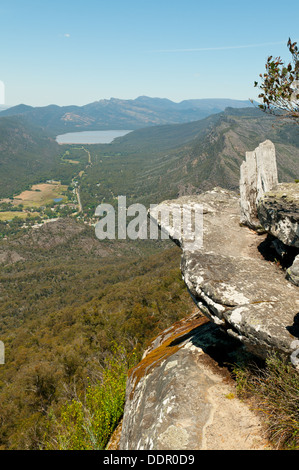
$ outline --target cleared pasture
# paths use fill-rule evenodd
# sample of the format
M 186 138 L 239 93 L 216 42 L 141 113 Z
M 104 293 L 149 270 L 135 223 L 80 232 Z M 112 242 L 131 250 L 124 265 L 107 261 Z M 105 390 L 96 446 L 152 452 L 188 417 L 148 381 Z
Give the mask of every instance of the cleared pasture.
M 24 191 L 13 199 L 13 204 L 18 205 L 22 204 L 25 208 L 28 207 L 36 207 L 45 206 L 48 204 L 52 203 L 54 199 L 62 198 L 62 202 L 67 202 L 67 198 L 64 193 L 68 190 L 66 185 L 62 185 L 58 182 L 54 183 L 45 183 L 37 184 L 32 186 L 31 190 Z
M 25 219 L 29 216 L 33 216 L 34 217 L 39 215 L 38 212 L 34 212 L 30 213 L 29 212 L 13 211 L 2 211 L 4 212 L 0 212 L 0 221 L 4 222 L 9 221 L 16 217 L 23 219 Z

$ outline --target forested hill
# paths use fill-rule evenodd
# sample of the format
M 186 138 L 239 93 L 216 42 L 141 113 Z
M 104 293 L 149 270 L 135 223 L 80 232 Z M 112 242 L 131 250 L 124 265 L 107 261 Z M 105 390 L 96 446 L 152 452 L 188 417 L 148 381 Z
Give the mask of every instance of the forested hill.
M 245 158 L 245 153 L 256 148 L 259 143 L 267 139 L 272 140 L 276 148 L 279 177 L 279 181 L 292 181 L 299 176 L 299 138 L 296 124 L 281 125 L 274 118 L 254 109 L 236 109 L 229 108 L 225 112 L 216 114 L 199 121 L 177 125 L 158 126 L 137 130 L 106 145 L 90 146 L 93 157 L 94 164 L 87 172 L 82 182 L 81 193 L 84 207 L 92 213 L 96 204 L 104 198 L 112 203 L 116 194 L 126 194 L 129 201 L 148 204 L 155 203 L 181 195 L 199 193 L 217 186 L 238 190 L 240 165 Z
M 246 151 L 252 150 L 261 142 L 269 138 L 275 144 L 280 181 L 292 181 L 299 176 L 299 137 L 295 124 L 284 124 L 254 108 L 227 108 L 224 112 L 213 114 L 201 120 L 180 124 L 172 124 L 146 127 L 132 132 L 123 137 L 116 139 L 112 144 L 88 146 L 92 157 L 92 167 L 88 168 L 81 182 L 82 200 L 85 211 L 93 212 L 99 201 L 113 199 L 118 194 L 126 194 L 128 198 L 136 202 L 157 203 L 166 198 L 176 197 L 183 194 L 197 193 L 218 185 L 234 190 L 238 189 L 240 164 L 244 160 Z M 72 178 L 81 168 L 62 159 L 67 146 L 59 146 L 45 129 L 28 122 L 27 115 L 9 116 L 0 118 L 0 197 L 8 197 L 27 188 L 32 184 L 52 179 L 59 180 L 68 185 Z
M 81 182 L 83 208 L 92 210 L 104 197 L 106 201 L 118 194 L 127 194 L 128 198 L 138 202 L 159 202 L 164 199 L 184 194 L 200 192 L 217 185 L 232 189 L 238 189 L 240 165 L 245 156 L 245 152 L 253 149 L 262 141 L 268 139 L 272 140 L 276 148 L 280 181 L 291 181 L 299 176 L 299 136 L 295 125 L 289 124 L 281 125 L 279 121 L 254 108 L 227 108 L 224 112 L 213 114 L 204 119 L 187 123 L 152 126 L 136 130 L 110 144 L 89 146 L 93 162 L 92 167 L 88 168 Z M 0 118 L 0 160 L 1 176 L 0 197 L 9 197 L 33 184 L 50 179 L 57 179 L 68 185 L 74 174 L 82 169 L 62 159 L 66 146 L 61 146 L 43 129 L 29 122 L 26 115 L 10 116 Z
M 82 106 L 63 106 L 51 105 L 43 107 L 34 107 L 22 104 L 8 109 L 2 112 L 1 116 L 23 115 L 28 122 L 44 127 L 54 135 L 72 131 L 85 130 L 116 129 L 135 129 L 150 126 L 173 123 L 183 123 L 203 119 L 209 115 L 221 112 L 228 106 L 237 108 L 244 107 L 253 107 L 249 101 L 218 99 L 186 100 L 178 103 L 165 99 L 142 96 L 132 100 L 125 100 L 113 98 L 109 100 L 101 100 Z
M 60 148 L 56 141 L 52 138 L 39 127 L 29 124 L 24 117 L 16 116 L 0 118 L 0 197 L 8 197 L 34 183 L 53 177 L 57 172 L 59 161 Z

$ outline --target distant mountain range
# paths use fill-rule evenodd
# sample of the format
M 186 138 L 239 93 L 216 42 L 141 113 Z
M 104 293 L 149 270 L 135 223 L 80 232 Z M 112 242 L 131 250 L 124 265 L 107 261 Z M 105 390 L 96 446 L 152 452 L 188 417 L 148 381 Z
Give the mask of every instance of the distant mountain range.
M 2 104 L 0 104 L 0 112 L 8 109 L 10 106 Z
M 25 116 L 27 122 L 44 128 L 53 136 L 61 133 L 88 130 L 121 129 L 127 129 L 132 130 L 144 127 L 165 124 L 176 124 L 199 120 L 216 113 L 223 111 L 228 107 L 237 108 L 252 107 L 250 100 L 216 99 L 197 99 L 185 100 L 179 103 L 164 98 L 152 98 L 145 96 L 141 96 L 133 100 L 125 100 L 113 98 L 98 101 L 82 106 L 63 106 L 51 105 L 43 107 L 34 107 L 22 104 L 10 108 L 0 112 L 0 117 L 20 115 Z

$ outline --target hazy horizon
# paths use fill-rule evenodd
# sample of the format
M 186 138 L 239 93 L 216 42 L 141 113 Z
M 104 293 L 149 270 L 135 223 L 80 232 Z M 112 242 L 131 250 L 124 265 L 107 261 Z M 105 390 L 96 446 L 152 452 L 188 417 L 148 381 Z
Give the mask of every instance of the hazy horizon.
M 179 104 L 185 101 L 240 101 L 238 102 L 246 101 L 250 102 L 249 99 L 241 99 L 221 97 L 209 98 L 211 97 L 203 98 L 189 98 L 178 101 L 171 100 L 170 98 L 163 96 L 156 96 L 140 95 L 135 97 L 127 99 L 121 97 L 113 96 L 109 98 L 104 98 L 96 99 L 90 102 L 79 105 L 75 103 L 71 103 L 60 105 L 55 102 L 40 106 L 35 106 L 30 103 L 26 103 L 22 102 L 12 105 L 8 103 L 0 104 L 0 110 L 3 110 L 12 107 L 24 105 L 25 106 L 37 107 L 56 106 L 62 107 L 75 106 L 81 107 L 84 106 L 103 101 L 117 100 L 122 101 L 134 101 L 140 98 L 146 97 L 152 99 L 158 99 L 171 101 L 172 103 Z

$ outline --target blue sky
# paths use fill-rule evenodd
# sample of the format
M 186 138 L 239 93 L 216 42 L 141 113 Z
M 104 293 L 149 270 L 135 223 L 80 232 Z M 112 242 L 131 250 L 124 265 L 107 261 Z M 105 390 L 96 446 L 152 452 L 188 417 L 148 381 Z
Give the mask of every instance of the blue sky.
M 299 40 L 299 3 L 293 2 L 288 6 L 280 1 L 272 0 L 242 2 L 238 1 L 164 0 L 121 0 L 0 0 L 0 28 L 1 52 L 0 80 L 5 83 L 5 104 L 13 105 L 24 103 L 35 106 L 42 106 L 50 104 L 67 105 L 72 104 L 81 105 L 102 99 L 116 98 L 133 99 L 141 95 L 168 98 L 177 102 L 187 99 L 214 98 L 256 99 L 257 91 L 252 84 L 264 67 L 268 55 L 280 56 L 286 61 L 291 60 L 286 46 L 289 36 L 294 41 Z

